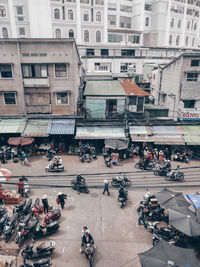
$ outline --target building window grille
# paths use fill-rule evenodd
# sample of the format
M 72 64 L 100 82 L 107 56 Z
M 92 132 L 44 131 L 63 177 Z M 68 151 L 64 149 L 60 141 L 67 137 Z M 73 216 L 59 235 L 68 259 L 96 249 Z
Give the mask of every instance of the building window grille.
M 67 77 L 67 65 L 65 64 L 55 64 L 55 77 Z
M 5 105 L 16 105 L 16 93 L 12 92 L 5 92 L 7 93 L 3 93 L 4 97 L 4 101 Z
M 84 22 L 85 21 L 89 21 L 89 13 L 88 12 L 84 12 L 83 17 Z
M 96 20 L 97 22 L 101 22 L 101 12 L 98 11 L 96 14 Z
M 6 17 L 6 10 L 4 6 L 0 6 L 0 18 Z
M 55 9 L 54 12 L 54 19 L 60 19 L 60 10 L 59 9 Z
M 74 38 L 74 32 L 71 28 L 69 31 L 69 38 Z
M 86 30 L 84 32 L 84 42 L 89 42 L 89 32 L 90 31 Z
M 61 30 L 60 29 L 56 29 L 55 32 L 56 38 L 61 38 Z
M 61 93 L 56 93 L 56 104 L 58 105 L 62 105 L 65 104 L 63 105 L 69 104 L 69 94 L 66 92 L 59 92 Z
M 68 18 L 69 20 L 73 20 L 73 11 L 72 10 L 68 10 Z
M 23 78 L 44 78 L 48 77 L 47 70 L 47 65 L 45 64 L 23 64 L 22 66 L 22 70 Z
M 99 43 L 101 42 L 101 33 L 102 32 L 98 31 L 96 33 L 96 42 Z
M 198 73 L 187 73 L 187 76 L 186 81 L 195 82 L 198 80 Z
M 6 27 L 3 27 L 2 30 L 2 37 L 4 38 L 8 38 L 8 31 Z

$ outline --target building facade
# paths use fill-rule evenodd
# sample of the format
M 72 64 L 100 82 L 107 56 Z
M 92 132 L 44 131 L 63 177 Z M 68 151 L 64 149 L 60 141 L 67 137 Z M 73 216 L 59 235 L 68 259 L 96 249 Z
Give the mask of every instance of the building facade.
M 79 96 L 79 90 L 81 82 L 81 64 L 77 48 L 74 39 L 57 40 L 55 39 L 2 39 L 0 42 L 0 56 L 1 60 L 0 65 L 0 115 L 15 115 L 38 114 L 51 114 L 75 115 L 77 110 L 77 100 Z
M 200 17 L 200 0 L 131 0 L 41 0 L 1 0 L 0 9 L 0 37 L 7 38 L 7 37 L 18 38 L 50 38 L 48 37 L 62 38 L 75 37 L 77 45 L 86 44 L 100 45 L 111 44 L 116 46 L 120 45 L 143 46 L 175 47 L 180 48 L 197 48 L 199 44 L 200 25 L 199 21 Z

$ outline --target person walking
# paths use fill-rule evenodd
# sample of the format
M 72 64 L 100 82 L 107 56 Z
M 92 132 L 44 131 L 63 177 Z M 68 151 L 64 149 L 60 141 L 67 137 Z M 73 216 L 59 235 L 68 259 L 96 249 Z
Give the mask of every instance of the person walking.
M 64 208 L 65 202 L 65 198 L 66 200 L 69 196 L 66 195 L 61 192 L 59 192 L 58 194 L 57 201 L 56 199 L 57 204 L 60 204 L 62 209 Z
M 18 184 L 18 192 L 23 198 L 24 194 L 24 182 L 20 177 Z
M 104 190 L 102 194 L 105 194 L 106 191 L 109 197 L 110 196 L 109 187 L 109 182 L 106 180 L 104 180 Z
M 42 197 L 43 209 L 45 214 L 48 213 L 49 206 L 48 201 L 47 195 L 43 195 Z
M 144 227 L 147 228 L 147 225 L 145 221 L 145 216 L 144 207 L 143 207 L 140 212 L 140 215 L 138 219 L 138 225 L 141 225 L 141 220 L 142 220 Z
M 3 192 L 1 184 L 0 186 L 0 205 L 3 205 L 4 203 Z

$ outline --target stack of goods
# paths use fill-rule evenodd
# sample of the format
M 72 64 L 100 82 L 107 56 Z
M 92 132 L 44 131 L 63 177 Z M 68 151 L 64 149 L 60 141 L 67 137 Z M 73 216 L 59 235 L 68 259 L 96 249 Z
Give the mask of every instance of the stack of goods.
M 4 191 L 3 193 L 4 199 L 4 203 L 7 204 L 19 204 L 21 200 L 21 198 L 20 194 L 19 194 L 14 190 L 10 191 Z

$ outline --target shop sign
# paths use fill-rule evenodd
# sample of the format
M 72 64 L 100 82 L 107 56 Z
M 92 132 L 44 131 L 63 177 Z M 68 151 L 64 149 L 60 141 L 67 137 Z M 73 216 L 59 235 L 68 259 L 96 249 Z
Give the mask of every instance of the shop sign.
M 180 109 L 179 108 L 178 113 L 177 119 L 181 121 L 188 120 L 200 120 L 200 110 L 193 110 L 195 111 L 191 110 L 183 109 L 182 110 Z

